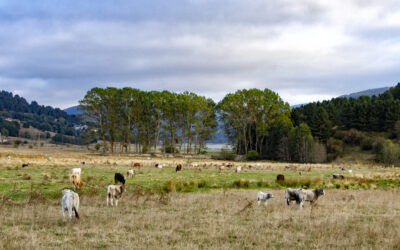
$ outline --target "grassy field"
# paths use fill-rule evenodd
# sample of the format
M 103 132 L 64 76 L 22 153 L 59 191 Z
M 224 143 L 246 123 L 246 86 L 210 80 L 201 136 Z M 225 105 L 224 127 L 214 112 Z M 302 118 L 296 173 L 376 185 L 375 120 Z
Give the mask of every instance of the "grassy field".
M 109 248 L 168 249 L 231 249 L 284 248 L 319 249 L 323 248 L 400 249 L 400 202 L 398 198 L 400 193 L 400 170 L 393 168 L 383 168 L 379 166 L 356 164 L 293 164 L 258 162 L 262 166 L 250 169 L 248 165 L 257 163 L 234 163 L 244 167 L 244 171 L 236 174 L 233 169 L 219 172 L 217 165 L 222 165 L 221 161 L 168 158 L 157 158 L 95 155 L 83 149 L 58 147 L 54 148 L 28 149 L 0 148 L 0 233 L 0 249 L 44 249 L 86 247 L 92 249 Z M 82 189 L 78 191 L 81 201 L 80 213 L 82 218 L 78 221 L 63 222 L 60 207 L 61 189 L 70 188 L 69 173 L 73 167 L 82 167 L 82 176 L 85 183 Z M 303 185 L 326 188 L 326 196 L 322 196 L 313 210 L 308 205 L 302 210 L 285 206 L 283 197 L 285 187 L 298 187 Z M 105 203 L 106 186 L 113 183 L 114 172 L 126 173 L 132 162 L 141 162 L 142 168 L 136 171 L 134 178 L 126 180 L 128 191 L 123 197 L 118 208 L 106 208 Z M 255 204 L 258 190 L 268 191 L 275 195 L 266 208 Z M 345 180 L 332 180 L 332 172 L 346 175 Z M 285 174 L 286 182 L 277 183 L 275 179 L 277 174 Z M 175 166 L 179 163 L 183 164 L 183 171 L 176 173 Z M 167 164 L 162 170 L 154 168 L 155 163 Z M 339 170 L 343 167 L 354 170 L 352 174 Z M 27 168 L 21 168 L 21 163 L 31 163 Z M 191 167 L 191 163 L 197 163 L 199 167 Z M 80 160 L 85 160 L 86 164 L 81 166 Z M 290 170 L 284 169 L 289 164 Z

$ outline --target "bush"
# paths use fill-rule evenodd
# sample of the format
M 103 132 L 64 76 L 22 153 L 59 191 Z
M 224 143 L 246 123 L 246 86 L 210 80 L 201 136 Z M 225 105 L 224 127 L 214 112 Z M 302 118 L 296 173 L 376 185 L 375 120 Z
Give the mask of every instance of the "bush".
M 197 188 L 206 188 L 207 186 L 207 182 L 205 180 L 201 180 L 202 181 L 199 181 L 197 186 L 199 187 Z
M 328 161 L 330 161 L 334 160 L 338 157 L 342 155 L 343 151 L 343 141 L 338 139 L 333 138 L 329 138 L 327 142 Z
M 247 160 L 251 161 L 256 160 L 260 159 L 259 158 L 259 154 L 258 152 L 254 150 L 250 150 L 250 152 L 249 150 L 246 156 Z
M 371 150 L 373 148 L 374 140 L 370 137 L 363 137 L 360 144 L 362 150 Z
M 386 140 L 383 144 L 381 149 L 377 154 L 377 160 L 382 163 L 383 163 L 388 166 L 395 165 L 399 165 L 400 163 L 400 148 L 397 144 L 393 144 L 391 140 Z
M 356 129 L 352 128 L 346 133 L 343 139 L 345 143 L 355 145 L 359 145 L 360 143 L 360 142 L 364 136 L 362 132 L 360 132 Z

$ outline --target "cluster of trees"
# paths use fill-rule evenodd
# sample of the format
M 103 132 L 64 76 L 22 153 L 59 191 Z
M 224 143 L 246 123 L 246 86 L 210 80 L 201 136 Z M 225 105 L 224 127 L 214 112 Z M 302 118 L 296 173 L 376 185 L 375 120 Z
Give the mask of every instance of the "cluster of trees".
M 17 137 L 19 132 L 19 123 L 15 121 L 11 122 L 4 119 L 0 117 L 0 131 L 2 136 L 12 136 Z
M 69 115 L 58 108 L 53 108 L 49 106 L 43 106 L 34 101 L 29 104 L 24 98 L 6 91 L 0 91 L 0 118 L 10 118 L 22 121 L 21 122 L 23 127 L 27 128 L 31 126 L 40 130 L 53 132 L 71 136 L 79 136 L 78 132 L 74 130 L 73 125 L 79 123 L 79 119 L 77 116 Z M 6 125 L 0 127 L 7 130 L 8 135 L 13 136 L 18 136 L 18 130 L 20 129 L 20 125 L 16 122 L 15 126 Z
M 261 90 L 257 89 L 244 89 L 229 94 L 218 104 L 217 109 L 224 124 L 224 127 L 229 139 L 234 146 L 237 154 L 246 154 L 250 153 L 253 155 L 255 151 L 259 157 L 266 159 L 291 161 L 302 162 L 318 162 L 326 160 L 326 152 L 324 146 L 314 139 L 307 124 L 303 123 L 295 127 L 290 119 L 291 114 L 289 105 L 282 100 L 278 94 L 268 89 Z
M 161 141 L 164 152 L 176 152 L 177 150 L 187 152 L 199 152 L 204 145 L 204 142 L 210 138 L 216 129 L 215 102 L 211 99 L 191 93 L 185 92 L 180 94 L 167 91 L 152 91 L 148 92 L 127 87 L 122 89 L 110 87 L 106 88 L 92 88 L 80 102 L 80 106 L 88 120 L 91 121 L 91 127 L 97 129 L 99 135 L 103 142 L 103 150 L 115 152 L 119 147 L 119 151 L 131 152 L 131 142 L 135 145 L 134 152 L 146 152 L 152 149 L 156 150 Z

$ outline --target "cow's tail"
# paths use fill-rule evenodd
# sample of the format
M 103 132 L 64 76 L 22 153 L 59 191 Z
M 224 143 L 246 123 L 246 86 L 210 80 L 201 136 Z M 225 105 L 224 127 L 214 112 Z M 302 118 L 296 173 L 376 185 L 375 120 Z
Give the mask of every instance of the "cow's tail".
M 78 219 L 80 219 L 77 209 L 74 207 L 73 206 L 73 210 L 75 214 L 75 217 Z

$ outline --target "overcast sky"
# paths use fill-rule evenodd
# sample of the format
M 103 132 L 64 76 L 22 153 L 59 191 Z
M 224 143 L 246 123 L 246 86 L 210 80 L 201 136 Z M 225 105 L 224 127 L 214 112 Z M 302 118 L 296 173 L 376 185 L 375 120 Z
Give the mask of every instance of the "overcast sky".
M 326 99 L 362 90 L 394 85 L 400 81 L 400 0 L 369 1 L 365 0 L 157 0 L 0 0 L 0 88 L 21 95 L 29 101 L 36 100 L 41 104 L 64 108 L 77 104 L 91 87 L 121 87 L 128 86 L 145 90 L 167 90 L 181 92 L 186 90 L 210 97 L 219 102 L 227 93 L 244 88 L 268 88 L 276 92 L 291 105 Z

